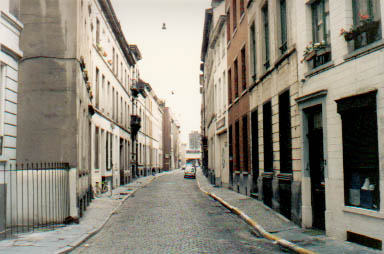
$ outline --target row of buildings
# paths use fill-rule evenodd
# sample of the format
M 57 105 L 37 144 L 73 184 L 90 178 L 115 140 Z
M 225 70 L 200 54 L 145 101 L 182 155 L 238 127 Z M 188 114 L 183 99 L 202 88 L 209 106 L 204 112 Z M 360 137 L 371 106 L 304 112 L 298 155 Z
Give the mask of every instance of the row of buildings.
M 384 239 L 383 225 L 384 209 L 381 201 L 384 197 L 384 144 L 383 140 L 384 116 L 383 100 L 384 96 L 384 70 L 382 66 L 384 59 L 383 26 L 384 0 L 349 0 L 345 1 L 319 0 L 304 1 L 290 0 L 211 0 L 211 8 L 206 9 L 202 45 L 200 87 L 203 99 L 201 110 L 202 124 L 202 142 L 204 170 L 213 184 L 231 188 L 235 191 L 258 198 L 268 206 L 305 228 L 314 227 L 325 231 L 327 235 L 348 240 L 364 239 L 366 244 L 379 247 Z
M 129 44 L 123 32 L 110 0 L 55 0 L 51 1 L 9 0 L 1 2 L 0 45 L 1 129 L 0 164 L 3 171 L 18 163 L 55 162 L 64 162 L 69 164 L 68 194 L 64 193 L 68 200 L 68 215 L 75 217 L 81 216 L 88 205 L 95 192 L 104 185 L 114 188 L 130 182 L 136 178 L 165 170 L 171 170 L 180 166 L 181 155 L 180 126 L 165 101 L 158 98 L 151 86 L 141 78 L 137 63 L 143 58 L 137 45 Z M 1 181 L 3 185 L 10 185 L 9 179 L 19 178 L 27 182 L 39 180 L 33 174 L 31 179 L 28 174 L 11 173 L 7 180 L 4 174 Z M 53 209 L 49 203 L 35 203 L 40 194 L 31 194 L 33 199 L 28 206 Z M 7 197 L 14 196 L 21 187 L 8 187 L 8 193 L 2 193 Z M 2 213 L 13 206 L 9 201 L 8 206 L 0 209 Z M 53 178 L 53 173 L 48 172 L 48 177 Z M 21 207 L 21 203 L 15 205 L 14 209 Z

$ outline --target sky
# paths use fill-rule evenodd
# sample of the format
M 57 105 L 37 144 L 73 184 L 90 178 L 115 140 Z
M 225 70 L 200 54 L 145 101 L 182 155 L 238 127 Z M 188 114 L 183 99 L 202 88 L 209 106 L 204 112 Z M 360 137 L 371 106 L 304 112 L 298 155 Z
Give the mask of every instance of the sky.
M 111 0 L 125 36 L 129 44 L 137 44 L 143 58 L 139 63 L 140 77 L 150 83 L 158 97 L 166 100 L 166 105 L 170 107 L 173 114 L 180 124 L 182 142 L 188 143 L 188 134 L 194 130 L 200 131 L 201 96 L 199 90 L 200 60 L 202 40 L 205 9 L 210 8 L 210 0 Z M 162 29 L 163 23 L 166 24 L 167 30 Z

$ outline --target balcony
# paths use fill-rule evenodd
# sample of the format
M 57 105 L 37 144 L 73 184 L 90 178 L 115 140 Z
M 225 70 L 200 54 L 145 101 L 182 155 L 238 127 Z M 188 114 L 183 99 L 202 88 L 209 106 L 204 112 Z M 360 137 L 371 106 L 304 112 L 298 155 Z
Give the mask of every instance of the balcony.
M 145 83 L 141 81 L 136 81 L 138 82 L 134 82 L 133 86 L 131 88 L 132 95 L 133 97 L 137 97 L 139 93 L 145 98 L 147 95 L 145 91 Z
M 131 120 L 130 124 L 131 128 L 131 135 L 135 137 L 140 129 L 141 127 L 141 117 L 137 115 L 131 115 Z

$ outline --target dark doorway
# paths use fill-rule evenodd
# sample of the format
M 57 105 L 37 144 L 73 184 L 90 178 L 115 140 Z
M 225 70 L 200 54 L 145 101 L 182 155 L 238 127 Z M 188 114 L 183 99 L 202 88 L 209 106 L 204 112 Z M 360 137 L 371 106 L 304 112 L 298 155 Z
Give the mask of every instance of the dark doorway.
M 258 191 L 257 184 L 259 173 L 259 152 L 258 145 L 259 147 L 258 136 L 258 115 L 257 111 L 253 111 L 251 114 L 251 118 L 252 146 L 252 176 L 253 186 L 252 192 L 257 193 Z
M 312 209 L 313 218 L 313 222 L 312 226 L 321 230 L 325 230 L 325 212 L 326 208 L 325 199 L 325 189 L 324 166 L 323 134 L 322 114 L 322 110 L 321 105 L 308 109 L 306 112 L 308 119 L 308 133 L 307 133 L 309 153 L 309 160 L 311 183 Z

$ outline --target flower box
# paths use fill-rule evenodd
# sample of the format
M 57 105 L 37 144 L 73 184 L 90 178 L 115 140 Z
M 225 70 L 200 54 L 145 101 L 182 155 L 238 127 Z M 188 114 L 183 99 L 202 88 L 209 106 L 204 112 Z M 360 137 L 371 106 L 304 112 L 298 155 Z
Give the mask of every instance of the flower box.
M 304 60 L 306 61 L 310 61 L 312 59 L 314 59 L 312 58 L 316 55 L 316 51 L 314 50 L 311 51 L 304 56 Z

